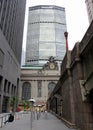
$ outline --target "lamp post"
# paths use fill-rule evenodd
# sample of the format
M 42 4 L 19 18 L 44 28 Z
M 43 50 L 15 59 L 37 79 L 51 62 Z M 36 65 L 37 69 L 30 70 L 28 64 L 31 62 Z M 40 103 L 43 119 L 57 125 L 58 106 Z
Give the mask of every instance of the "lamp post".
M 35 99 L 32 98 L 28 100 L 30 103 L 31 116 L 31 130 L 32 130 L 32 109 L 35 102 Z
M 66 41 L 66 51 L 68 51 L 68 32 L 65 32 L 64 34 Z

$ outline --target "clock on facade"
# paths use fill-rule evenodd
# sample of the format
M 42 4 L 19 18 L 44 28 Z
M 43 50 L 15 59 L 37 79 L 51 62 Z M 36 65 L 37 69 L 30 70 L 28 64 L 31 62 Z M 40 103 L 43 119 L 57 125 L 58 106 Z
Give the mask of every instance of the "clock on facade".
M 50 63 L 50 69 L 55 69 L 55 64 L 54 63 Z

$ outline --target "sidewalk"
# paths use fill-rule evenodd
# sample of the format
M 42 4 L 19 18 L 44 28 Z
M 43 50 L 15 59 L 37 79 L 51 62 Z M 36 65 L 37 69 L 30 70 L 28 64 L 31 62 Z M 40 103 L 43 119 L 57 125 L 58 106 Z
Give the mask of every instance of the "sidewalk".
M 45 114 L 47 113 L 41 113 L 41 115 L 38 121 L 36 117 L 35 118 L 32 123 L 32 129 L 31 128 L 31 114 L 24 114 L 23 117 L 17 120 L 15 118 L 14 122 L 10 123 L 8 123 L 0 129 L 2 130 L 77 130 L 75 129 L 71 129 L 64 125 L 64 123 L 62 123 L 62 121 L 58 119 L 58 118 L 53 115 L 49 113 Z

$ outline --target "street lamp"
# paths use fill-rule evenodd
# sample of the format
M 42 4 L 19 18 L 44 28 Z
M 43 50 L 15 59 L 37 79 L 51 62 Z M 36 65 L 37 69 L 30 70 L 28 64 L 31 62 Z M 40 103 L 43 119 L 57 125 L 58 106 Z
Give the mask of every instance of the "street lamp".
M 28 100 L 30 103 L 31 116 L 31 130 L 32 130 L 32 112 L 33 106 L 35 102 L 35 99 L 32 98 Z

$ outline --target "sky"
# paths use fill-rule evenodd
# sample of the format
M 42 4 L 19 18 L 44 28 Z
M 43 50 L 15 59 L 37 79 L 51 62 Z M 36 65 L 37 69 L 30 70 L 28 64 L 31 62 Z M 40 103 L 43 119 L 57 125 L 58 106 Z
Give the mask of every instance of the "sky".
M 88 28 L 89 24 L 88 20 L 87 11 L 86 7 L 85 0 L 27 0 L 26 12 L 25 19 L 24 35 L 23 42 L 23 48 L 25 48 L 26 44 L 26 36 L 27 28 L 28 12 L 28 7 L 32 6 L 41 5 L 53 5 L 60 6 L 65 8 L 66 16 L 67 31 L 68 33 L 68 42 L 69 50 L 72 50 L 76 42 L 81 41 Z

